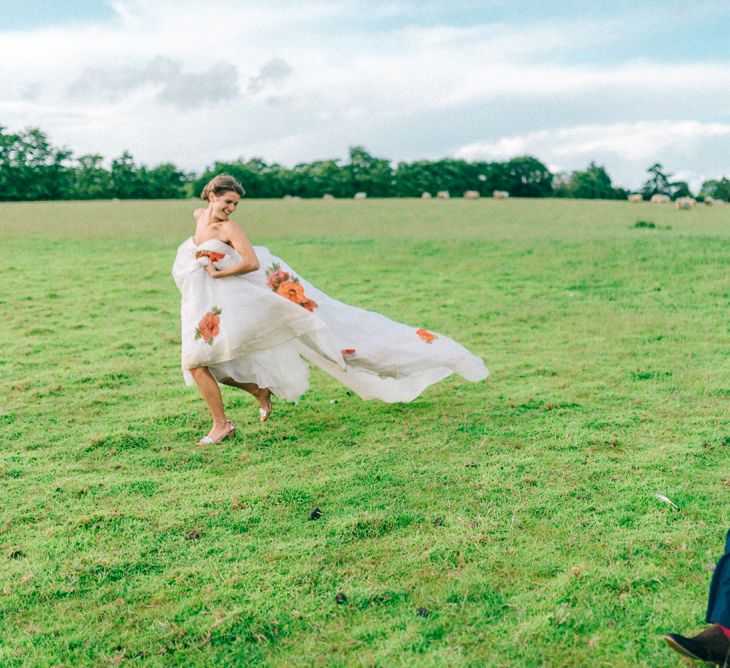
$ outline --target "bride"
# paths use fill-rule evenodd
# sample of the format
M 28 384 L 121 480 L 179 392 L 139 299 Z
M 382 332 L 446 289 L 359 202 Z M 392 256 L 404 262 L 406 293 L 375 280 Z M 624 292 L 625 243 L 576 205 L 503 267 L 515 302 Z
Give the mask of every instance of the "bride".
M 431 385 L 455 372 L 473 383 L 488 377 L 483 361 L 446 336 L 392 321 L 384 316 L 336 301 L 314 287 L 262 246 L 253 247 L 242 229 L 230 219 L 245 191 L 232 176 L 221 174 L 213 178 L 202 191 L 201 198 L 208 201 L 208 208 L 195 210 L 196 233 L 179 247 L 172 273 L 181 294 L 182 371 L 187 385 L 197 384 L 214 420 L 210 431 L 197 445 L 215 444 L 235 434 L 235 426 L 225 413 L 218 383 L 237 387 L 253 395 L 258 400 L 260 420 L 265 421 L 272 412 L 271 395 L 296 402 L 309 386 L 307 361 L 330 374 L 364 399 L 379 399 L 386 402 L 410 402 Z

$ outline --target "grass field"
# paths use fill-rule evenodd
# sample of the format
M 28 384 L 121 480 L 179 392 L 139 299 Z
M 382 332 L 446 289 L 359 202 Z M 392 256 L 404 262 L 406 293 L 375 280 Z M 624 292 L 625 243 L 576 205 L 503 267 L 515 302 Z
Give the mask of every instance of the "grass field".
M 236 216 L 255 243 L 264 244 L 331 296 L 451 336 L 485 359 L 492 376 L 480 385 L 449 378 L 406 406 L 362 401 L 317 371 L 311 389 L 297 406 L 278 402 L 271 420 L 261 426 L 252 397 L 225 387 L 224 400 L 239 429 L 236 439 L 204 450 L 194 446 L 210 422 L 196 389 L 184 387 L 179 366 L 179 296 L 169 273 L 177 245 L 192 233 L 192 201 L 0 204 L 1 395 L 0 416 L 0 666 L 148 665 L 515 666 L 677 666 L 681 661 L 660 641 L 662 632 L 701 629 L 711 564 L 720 556 L 730 519 L 730 367 L 729 326 L 730 206 L 682 212 L 660 205 L 573 201 L 243 201 Z M 316 522 L 308 518 L 315 505 L 324 513 Z M 656 499 L 657 492 L 671 498 L 677 509 Z M 633 227 L 638 219 L 657 227 Z

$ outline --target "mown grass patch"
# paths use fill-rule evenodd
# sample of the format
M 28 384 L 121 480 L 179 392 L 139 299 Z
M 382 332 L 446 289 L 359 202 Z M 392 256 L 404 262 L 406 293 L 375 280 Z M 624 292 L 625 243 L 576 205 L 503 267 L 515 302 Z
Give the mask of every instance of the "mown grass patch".
M 224 387 L 225 402 L 238 427 L 237 439 L 203 451 L 193 445 L 209 426 L 198 392 L 183 385 L 179 367 L 179 298 L 169 273 L 177 245 L 191 233 L 192 202 L 67 202 L 0 205 L 0 299 L 3 305 L 0 479 L 0 664 L 5 665 L 602 665 L 677 665 L 659 634 L 701 628 L 708 580 L 728 522 L 730 422 L 726 275 L 730 248 L 730 212 L 719 207 L 680 212 L 659 206 L 650 213 L 656 229 L 634 230 L 635 210 L 623 202 L 537 201 L 372 201 L 360 202 L 242 202 L 238 217 L 255 243 L 265 244 L 332 296 L 453 337 L 484 357 L 493 375 L 476 386 L 450 378 L 407 406 L 364 402 L 327 377 L 313 372 L 311 389 L 297 406 L 277 402 L 271 421 L 261 425 L 250 397 Z

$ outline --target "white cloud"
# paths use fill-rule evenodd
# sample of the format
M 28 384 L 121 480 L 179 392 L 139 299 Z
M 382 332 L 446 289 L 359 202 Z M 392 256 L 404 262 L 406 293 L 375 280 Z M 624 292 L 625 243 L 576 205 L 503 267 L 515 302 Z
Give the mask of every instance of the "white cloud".
M 671 168 L 680 166 L 698 156 L 711 165 L 715 156 L 723 160 L 730 145 L 730 123 L 661 120 L 653 122 L 616 123 L 604 125 L 592 124 L 583 126 L 542 130 L 521 135 L 505 137 L 489 142 L 477 142 L 460 147 L 453 152 L 456 157 L 468 160 L 504 160 L 526 154 L 539 156 L 542 160 L 564 165 L 564 169 L 575 169 L 583 167 L 592 160 L 626 169 L 626 165 L 633 164 L 634 182 L 630 185 L 637 185 L 636 177 L 653 161 L 663 162 Z M 675 173 L 674 178 L 690 181 L 696 186 L 706 176 L 698 171 L 685 169 Z
M 648 160 L 669 148 L 690 149 L 701 140 L 730 137 L 730 123 L 703 123 L 696 121 L 673 122 L 669 121 L 618 123 L 607 125 L 589 125 L 538 131 L 521 136 L 505 137 L 493 142 L 478 142 L 461 147 L 454 152 L 456 157 L 469 160 L 485 159 L 500 160 L 526 154 L 540 155 L 547 152 L 557 157 L 569 158 L 578 157 L 582 159 L 598 154 L 614 154 L 629 160 Z
M 247 88 L 249 92 L 256 93 L 271 85 L 277 85 L 281 84 L 292 74 L 293 70 L 289 64 L 280 58 L 274 58 L 263 65 L 258 73 L 255 77 L 251 77 Z
M 154 98 L 162 104 L 171 105 L 183 110 L 220 101 L 234 99 L 240 95 L 236 79 L 237 75 L 237 68 L 229 63 L 221 62 L 213 64 L 207 71 L 197 72 L 184 72 L 182 62 L 157 55 L 141 67 L 110 68 L 92 67 L 85 68 L 80 77 L 72 82 L 66 90 L 66 96 L 71 99 L 79 99 L 85 102 L 102 99 L 114 103 L 135 90 L 146 88 L 151 88 L 154 92 Z M 226 72 L 229 76 L 221 77 L 220 72 Z
M 9 127 L 41 126 L 55 143 L 70 146 L 78 153 L 99 152 L 110 158 L 128 149 L 143 162 L 173 161 L 186 169 L 199 169 L 215 160 L 255 155 L 286 163 L 345 155 L 348 145 L 361 144 L 391 159 L 446 156 L 457 146 L 460 155 L 508 156 L 527 152 L 567 169 L 594 158 L 614 164 L 617 180 L 630 179 L 645 162 L 665 155 L 677 160 L 677 167 L 704 174 L 723 169 L 722 158 L 707 159 L 702 153 L 711 141 L 726 140 L 718 110 L 730 107 L 730 62 L 665 63 L 619 58 L 612 66 L 592 64 L 584 55 L 608 53 L 619 37 L 640 40 L 645 26 L 668 20 L 663 14 L 651 24 L 627 14 L 610 18 L 520 22 L 473 20 L 462 26 L 422 20 L 440 3 L 427 2 L 423 12 L 406 0 L 379 7 L 357 0 L 291 2 L 218 0 L 214 7 L 191 0 L 115 0 L 113 22 L 0 33 L 0 50 L 24 56 L 0 61 L 0 113 Z

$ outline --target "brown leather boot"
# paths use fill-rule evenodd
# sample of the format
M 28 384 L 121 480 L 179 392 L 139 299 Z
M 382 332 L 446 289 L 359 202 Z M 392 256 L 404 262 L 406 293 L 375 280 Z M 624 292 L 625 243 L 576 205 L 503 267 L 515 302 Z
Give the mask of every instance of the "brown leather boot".
M 714 624 L 702 632 L 690 639 L 677 634 L 666 634 L 664 638 L 668 645 L 684 656 L 722 666 L 730 666 L 730 642 L 719 624 Z

